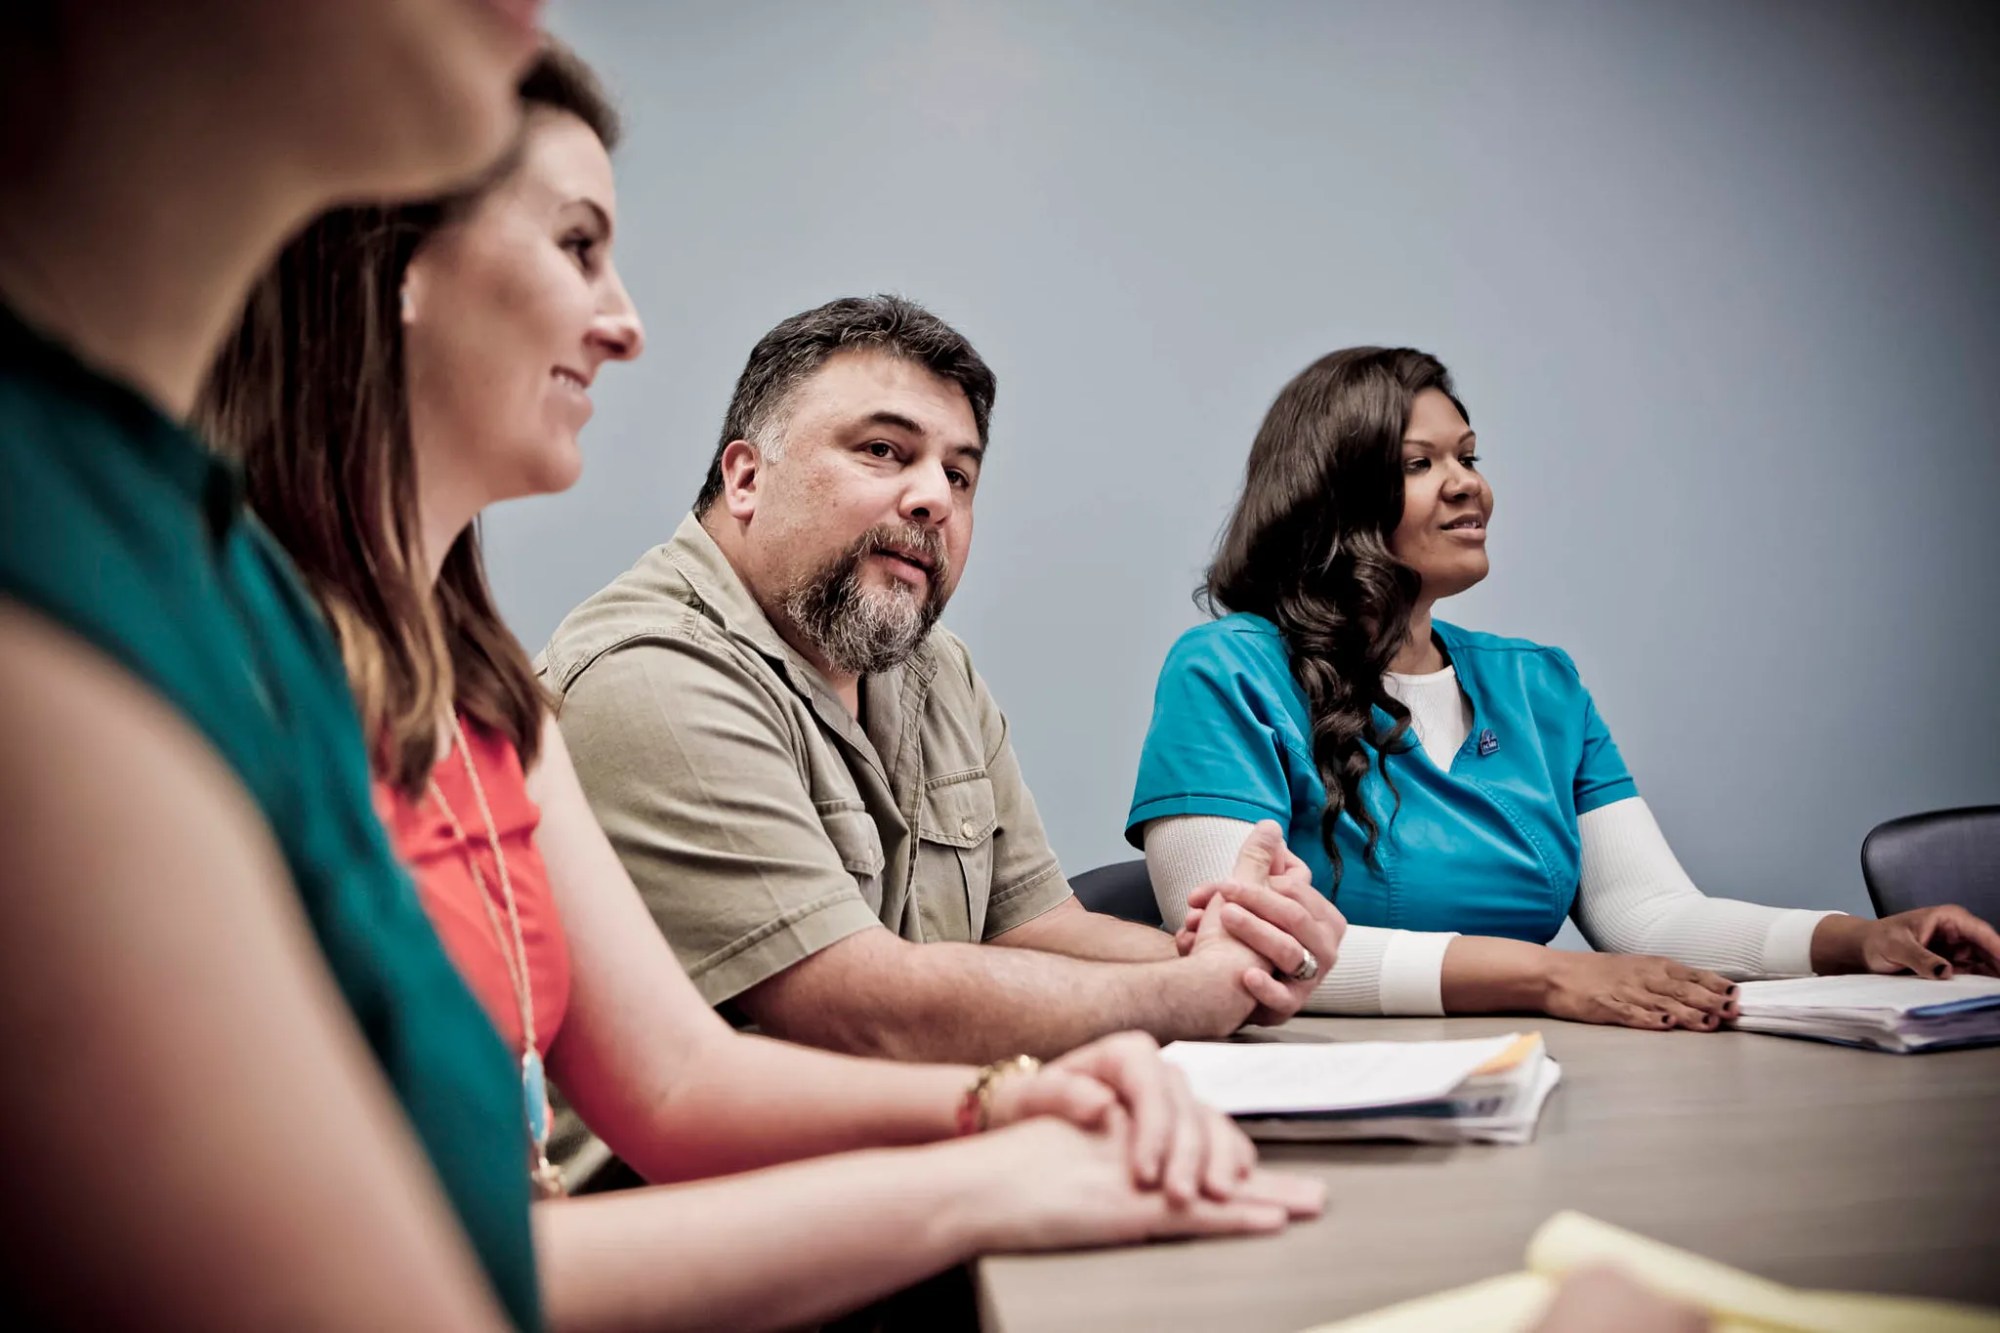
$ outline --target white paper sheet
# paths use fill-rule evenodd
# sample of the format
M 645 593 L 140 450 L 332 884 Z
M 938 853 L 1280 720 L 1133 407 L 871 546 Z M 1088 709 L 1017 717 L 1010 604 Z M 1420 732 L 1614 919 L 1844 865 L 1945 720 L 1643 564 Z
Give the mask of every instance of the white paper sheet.
M 1482 1065 L 1515 1044 L 1516 1033 L 1493 1038 L 1451 1041 L 1310 1043 L 1290 1041 L 1237 1043 L 1175 1042 L 1163 1049 L 1164 1057 L 1184 1070 L 1198 1098 L 1231 1115 L 1328 1112 L 1394 1106 L 1443 1098 Z
M 1909 976 L 1853 975 L 1742 983 L 1741 1012 L 1733 1025 L 1744 1031 L 1834 1041 L 1899 1053 L 1942 1047 L 2000 1042 L 2000 979 L 1961 975 L 1942 981 Z
M 1907 976 L 1862 974 L 1745 982 L 1739 986 L 1740 1007 L 1747 1013 L 1762 1010 L 1795 1011 L 1807 1009 L 1885 1011 L 1898 1014 L 1925 1007 L 1990 997 L 2000 997 L 2000 979 L 1963 975 L 1941 980 Z

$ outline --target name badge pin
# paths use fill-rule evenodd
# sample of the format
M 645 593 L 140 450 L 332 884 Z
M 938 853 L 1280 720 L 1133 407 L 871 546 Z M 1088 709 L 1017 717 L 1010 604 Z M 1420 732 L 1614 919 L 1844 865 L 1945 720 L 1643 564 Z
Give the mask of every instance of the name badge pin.
M 1484 729 L 1478 738 L 1477 751 L 1478 755 L 1483 758 L 1491 755 L 1499 749 L 1499 742 L 1497 737 L 1491 729 Z

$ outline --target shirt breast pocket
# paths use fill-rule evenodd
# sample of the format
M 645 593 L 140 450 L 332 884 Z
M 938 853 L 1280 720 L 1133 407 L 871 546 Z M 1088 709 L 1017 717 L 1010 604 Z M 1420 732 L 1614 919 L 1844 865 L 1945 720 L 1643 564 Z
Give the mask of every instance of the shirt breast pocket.
M 872 910 L 880 913 L 883 897 L 882 880 L 885 858 L 879 834 L 873 819 L 866 810 L 857 806 L 853 808 L 822 808 L 818 811 L 823 827 L 842 864 L 853 876 L 860 891 Z
M 993 838 L 998 819 L 992 782 L 983 770 L 936 778 L 925 790 L 919 814 L 919 901 L 927 938 L 974 943 L 982 938 L 993 873 Z

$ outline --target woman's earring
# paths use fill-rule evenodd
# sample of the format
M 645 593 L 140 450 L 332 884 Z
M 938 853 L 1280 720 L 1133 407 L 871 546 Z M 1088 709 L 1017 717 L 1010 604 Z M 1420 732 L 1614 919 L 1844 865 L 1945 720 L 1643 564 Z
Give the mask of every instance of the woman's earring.
M 410 293 L 407 287 L 399 288 L 399 311 L 401 321 L 407 324 L 412 320 L 413 307 Z

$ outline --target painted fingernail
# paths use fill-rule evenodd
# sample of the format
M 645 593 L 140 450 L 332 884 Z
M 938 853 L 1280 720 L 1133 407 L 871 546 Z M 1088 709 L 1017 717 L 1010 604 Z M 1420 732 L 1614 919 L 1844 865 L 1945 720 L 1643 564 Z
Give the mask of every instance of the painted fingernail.
M 1671 1016 L 1661 1016 L 1661 1022 L 1663 1026 L 1671 1026 L 1673 1021 Z

